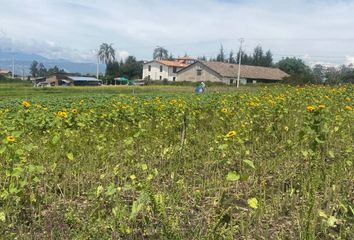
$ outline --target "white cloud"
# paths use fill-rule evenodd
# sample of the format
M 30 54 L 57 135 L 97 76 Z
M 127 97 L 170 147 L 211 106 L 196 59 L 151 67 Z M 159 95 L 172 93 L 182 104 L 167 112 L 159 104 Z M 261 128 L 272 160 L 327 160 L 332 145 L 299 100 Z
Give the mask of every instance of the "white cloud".
M 258 44 L 271 49 L 278 58 L 289 55 L 302 56 L 307 54 L 315 61 L 321 61 L 344 62 L 347 55 L 354 55 L 354 31 L 350 31 L 354 25 L 354 1 L 344 0 L 314 0 L 310 1 L 300 0 L 270 0 L 266 1 L 256 0 L 247 1 L 243 0 L 173 0 L 169 1 L 159 0 L 132 0 L 128 1 L 120 0 L 87 1 L 81 0 L 30 0 L 26 1 L 18 0 L 7 1 L 0 0 L 2 8 L 7 10 L 1 12 L 0 27 L 7 37 L 13 39 L 12 45 L 26 46 L 27 50 L 50 57 L 70 58 L 78 61 L 89 60 L 92 49 L 96 49 L 103 42 L 113 43 L 118 52 L 128 52 L 135 55 L 139 58 L 150 59 L 154 46 L 159 45 L 165 46 L 176 55 L 183 55 L 187 52 L 192 55 L 215 55 L 222 41 L 225 48 L 237 50 L 239 44 L 237 39 L 241 37 L 246 38 L 246 48 L 249 52 Z
M 354 56 L 346 56 L 346 64 L 354 64 Z

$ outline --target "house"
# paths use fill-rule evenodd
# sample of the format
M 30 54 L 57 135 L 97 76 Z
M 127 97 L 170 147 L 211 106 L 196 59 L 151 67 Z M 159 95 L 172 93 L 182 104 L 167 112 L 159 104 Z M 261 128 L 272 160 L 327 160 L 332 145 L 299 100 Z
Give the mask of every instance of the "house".
M 156 80 L 162 80 L 166 79 L 169 81 L 176 81 L 177 79 L 177 72 L 182 69 L 194 63 L 196 60 L 192 58 L 188 57 L 184 57 L 182 58 L 178 58 L 174 60 L 155 60 L 148 62 L 146 62 L 143 66 L 143 79 Z
M 238 71 L 239 67 L 238 64 L 234 64 L 219 62 L 214 62 L 196 61 L 196 62 L 178 71 L 178 81 L 185 81 L 198 82 L 203 81 L 218 82 L 222 82 L 226 84 L 236 84 L 238 76 Z M 284 72 L 277 68 L 264 67 L 256 66 L 244 65 L 240 65 L 240 84 L 255 83 L 263 82 L 264 83 L 271 83 L 278 82 L 289 76 L 288 74 Z
M 36 87 L 48 86 L 50 85 L 46 83 L 46 77 L 35 77 L 30 79 L 32 82 L 35 88 Z
M 7 70 L 1 70 L 0 68 L 0 76 L 10 76 L 11 72 Z

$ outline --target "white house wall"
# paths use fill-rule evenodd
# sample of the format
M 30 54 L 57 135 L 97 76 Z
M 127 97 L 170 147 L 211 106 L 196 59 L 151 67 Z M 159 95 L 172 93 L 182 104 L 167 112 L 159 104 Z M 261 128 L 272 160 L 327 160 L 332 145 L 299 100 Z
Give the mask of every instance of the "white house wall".
M 173 81 L 173 78 L 177 79 L 177 73 L 173 73 L 173 67 L 167 66 L 154 61 L 155 62 L 152 62 L 144 64 L 143 69 L 143 79 L 150 77 L 151 80 L 162 80 L 166 79 L 169 81 Z M 162 66 L 162 72 L 160 72 L 160 66 Z M 149 66 L 151 66 L 151 71 L 149 71 Z M 181 69 L 182 68 L 177 68 L 177 71 Z M 161 79 L 160 77 L 161 75 Z

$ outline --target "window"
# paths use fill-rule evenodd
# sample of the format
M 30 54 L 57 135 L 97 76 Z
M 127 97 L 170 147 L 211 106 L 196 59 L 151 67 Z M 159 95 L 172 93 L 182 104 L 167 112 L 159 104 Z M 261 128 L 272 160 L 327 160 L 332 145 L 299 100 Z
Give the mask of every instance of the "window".
M 173 73 L 176 73 L 177 71 L 177 67 L 173 67 Z
M 201 69 L 197 69 L 197 76 L 201 76 L 202 74 L 202 70 Z
M 163 66 L 160 66 L 160 72 L 163 72 Z
M 148 80 L 152 79 L 151 78 L 150 74 L 149 76 L 148 74 Z
M 230 85 L 234 83 L 234 79 L 230 79 Z
M 173 81 L 176 81 L 176 77 L 173 77 Z
M 162 76 L 160 76 L 159 79 L 162 80 Z
M 151 69 L 151 65 L 148 66 L 148 70 L 150 73 Z

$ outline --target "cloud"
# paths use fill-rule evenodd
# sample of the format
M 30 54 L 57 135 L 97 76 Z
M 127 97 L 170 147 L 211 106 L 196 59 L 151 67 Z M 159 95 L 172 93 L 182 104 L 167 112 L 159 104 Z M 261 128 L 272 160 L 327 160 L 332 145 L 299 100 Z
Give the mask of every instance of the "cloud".
M 16 0 L 2 2 L 2 8 L 8 10 L 1 12 L 0 27 L 12 41 L 13 45 L 25 45 L 34 52 L 53 57 L 69 58 L 77 61 L 92 60 L 89 54 L 103 42 L 113 43 L 118 52 L 128 52 L 140 58 L 149 59 L 155 46 L 160 45 L 164 46 L 177 56 L 183 54 L 214 56 L 222 42 L 226 49 L 238 50 L 239 44 L 238 39 L 243 36 L 246 40 L 246 50 L 251 51 L 256 45 L 260 44 L 267 49 L 271 49 L 277 58 L 289 55 L 302 56 L 306 54 L 318 61 L 345 62 L 345 55 L 354 55 L 354 32 L 350 30 L 354 24 L 354 1 L 336 0 L 290 0 L 286 1 L 276 0 L 263 1 L 259 0 L 172 0 L 168 1 L 162 0 L 132 0 L 128 1 L 118 0 L 89 1 L 79 0 L 32 0 L 26 1 Z
M 346 64 L 353 64 L 354 66 L 354 56 L 346 56 Z

